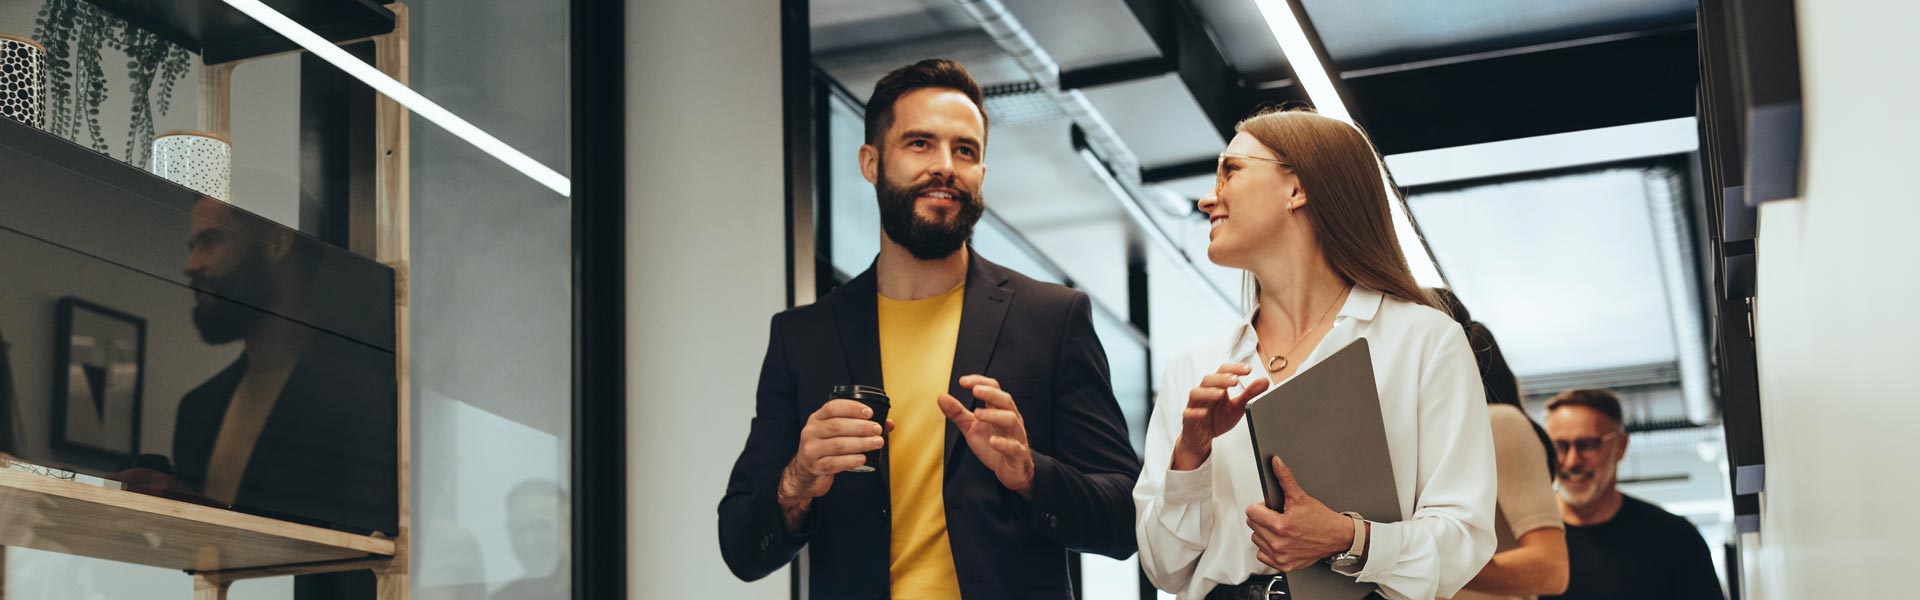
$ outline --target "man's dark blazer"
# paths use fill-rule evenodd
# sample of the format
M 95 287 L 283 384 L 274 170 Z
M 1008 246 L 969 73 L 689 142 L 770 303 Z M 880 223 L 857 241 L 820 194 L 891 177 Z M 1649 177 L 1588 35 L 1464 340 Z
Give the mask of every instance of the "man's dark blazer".
M 318 331 L 285 383 L 247 465 L 235 503 L 236 509 L 278 518 L 363 532 L 397 532 L 397 414 L 393 354 Z M 184 396 L 176 415 L 172 458 L 177 477 L 197 492 L 204 489 L 209 461 L 232 397 L 246 371 L 246 353 L 234 363 Z
M 1003 486 L 992 471 L 974 456 L 954 425 L 947 423 L 943 496 L 950 544 L 962 594 L 969 599 L 1070 598 L 1067 549 L 1123 559 L 1136 551 L 1131 494 L 1140 466 L 1111 387 L 1106 357 L 1092 327 L 1090 298 L 1070 288 L 1039 282 L 989 262 L 970 251 L 970 258 L 949 393 L 968 404 L 974 397 L 956 382 L 963 375 L 981 373 L 998 380 L 1023 414 L 1036 467 L 1030 501 Z M 814 304 L 776 314 L 759 384 L 756 416 L 719 508 L 720 543 L 724 560 L 738 577 L 754 581 L 793 561 L 804 546 L 809 549 L 806 580 L 810 599 L 886 598 L 890 590 L 890 496 L 885 461 L 876 473 L 838 474 L 827 494 L 814 500 L 802 532 L 788 533 L 775 497 L 781 473 L 796 453 L 802 424 L 827 401 L 832 386 L 847 384 L 883 386 L 879 349 L 876 276 L 871 268 Z M 892 398 L 892 402 L 934 402 L 936 398 Z

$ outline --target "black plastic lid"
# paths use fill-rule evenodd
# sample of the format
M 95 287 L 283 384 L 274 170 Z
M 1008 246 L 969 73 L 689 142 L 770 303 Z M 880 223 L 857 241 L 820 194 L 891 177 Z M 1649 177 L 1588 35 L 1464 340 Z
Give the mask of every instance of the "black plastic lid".
M 876 400 L 885 402 L 889 400 L 884 391 L 877 387 L 862 385 L 837 385 L 832 388 L 831 397 L 858 400 Z

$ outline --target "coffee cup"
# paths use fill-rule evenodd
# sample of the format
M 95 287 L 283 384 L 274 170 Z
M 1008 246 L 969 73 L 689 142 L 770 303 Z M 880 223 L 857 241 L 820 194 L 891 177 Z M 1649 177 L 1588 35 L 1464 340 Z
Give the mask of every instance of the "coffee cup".
M 834 387 L 829 400 L 845 399 L 860 402 L 872 410 L 871 420 L 884 428 L 890 405 L 890 400 L 880 388 L 861 385 L 840 385 Z M 850 472 L 866 473 L 874 471 L 884 458 L 885 447 L 865 453 L 866 463 L 848 470 Z

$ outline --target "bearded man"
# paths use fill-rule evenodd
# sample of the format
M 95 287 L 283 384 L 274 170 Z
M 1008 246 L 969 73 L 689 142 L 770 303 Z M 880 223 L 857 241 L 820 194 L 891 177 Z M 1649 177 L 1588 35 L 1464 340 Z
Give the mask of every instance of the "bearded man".
M 929 59 L 891 72 L 878 82 L 866 110 L 866 143 L 858 152 L 863 174 L 876 188 L 882 223 L 880 252 L 872 267 L 815 304 L 776 314 L 760 375 L 755 418 L 718 510 L 722 555 L 736 577 L 756 580 L 799 558 L 804 598 L 1070 598 L 1069 550 L 1124 558 L 1135 552 L 1131 491 L 1140 468 L 1111 388 L 1105 354 L 1094 333 L 1089 297 L 1069 288 L 1036 281 L 988 261 L 968 247 L 967 240 L 982 213 L 987 121 L 980 88 L 957 62 Z M 865 403 L 829 397 L 842 384 L 882 388 L 891 403 L 883 423 Z
M 1569 585 L 1559 598 L 1580 599 L 1615 598 L 1697 600 L 1724 599 L 1708 549 L 1696 528 L 1686 519 L 1618 491 L 1618 467 L 1627 450 L 1629 435 L 1625 428 L 1620 399 L 1609 390 L 1577 389 L 1563 392 L 1549 400 L 1546 429 L 1558 456 L 1557 498 L 1566 527 L 1570 569 Z

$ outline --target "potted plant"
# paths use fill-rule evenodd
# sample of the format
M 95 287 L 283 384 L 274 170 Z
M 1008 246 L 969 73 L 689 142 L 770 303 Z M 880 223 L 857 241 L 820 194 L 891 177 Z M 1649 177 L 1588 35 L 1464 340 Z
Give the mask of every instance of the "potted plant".
M 103 63 L 105 49 L 125 55 L 129 79 L 125 89 L 131 96 L 131 113 L 124 158 L 130 164 L 145 164 L 153 136 L 155 114 L 167 115 L 174 86 L 191 68 L 190 54 L 183 48 L 117 17 L 84 0 L 46 0 L 38 13 L 34 37 L 44 47 L 47 55 L 47 130 L 107 154 L 109 148 L 101 129 L 100 108 L 108 97 L 109 85 Z
M 30 39 L 0 32 L 0 117 L 10 118 L 34 127 L 44 127 L 44 104 L 46 53 L 40 44 Z

